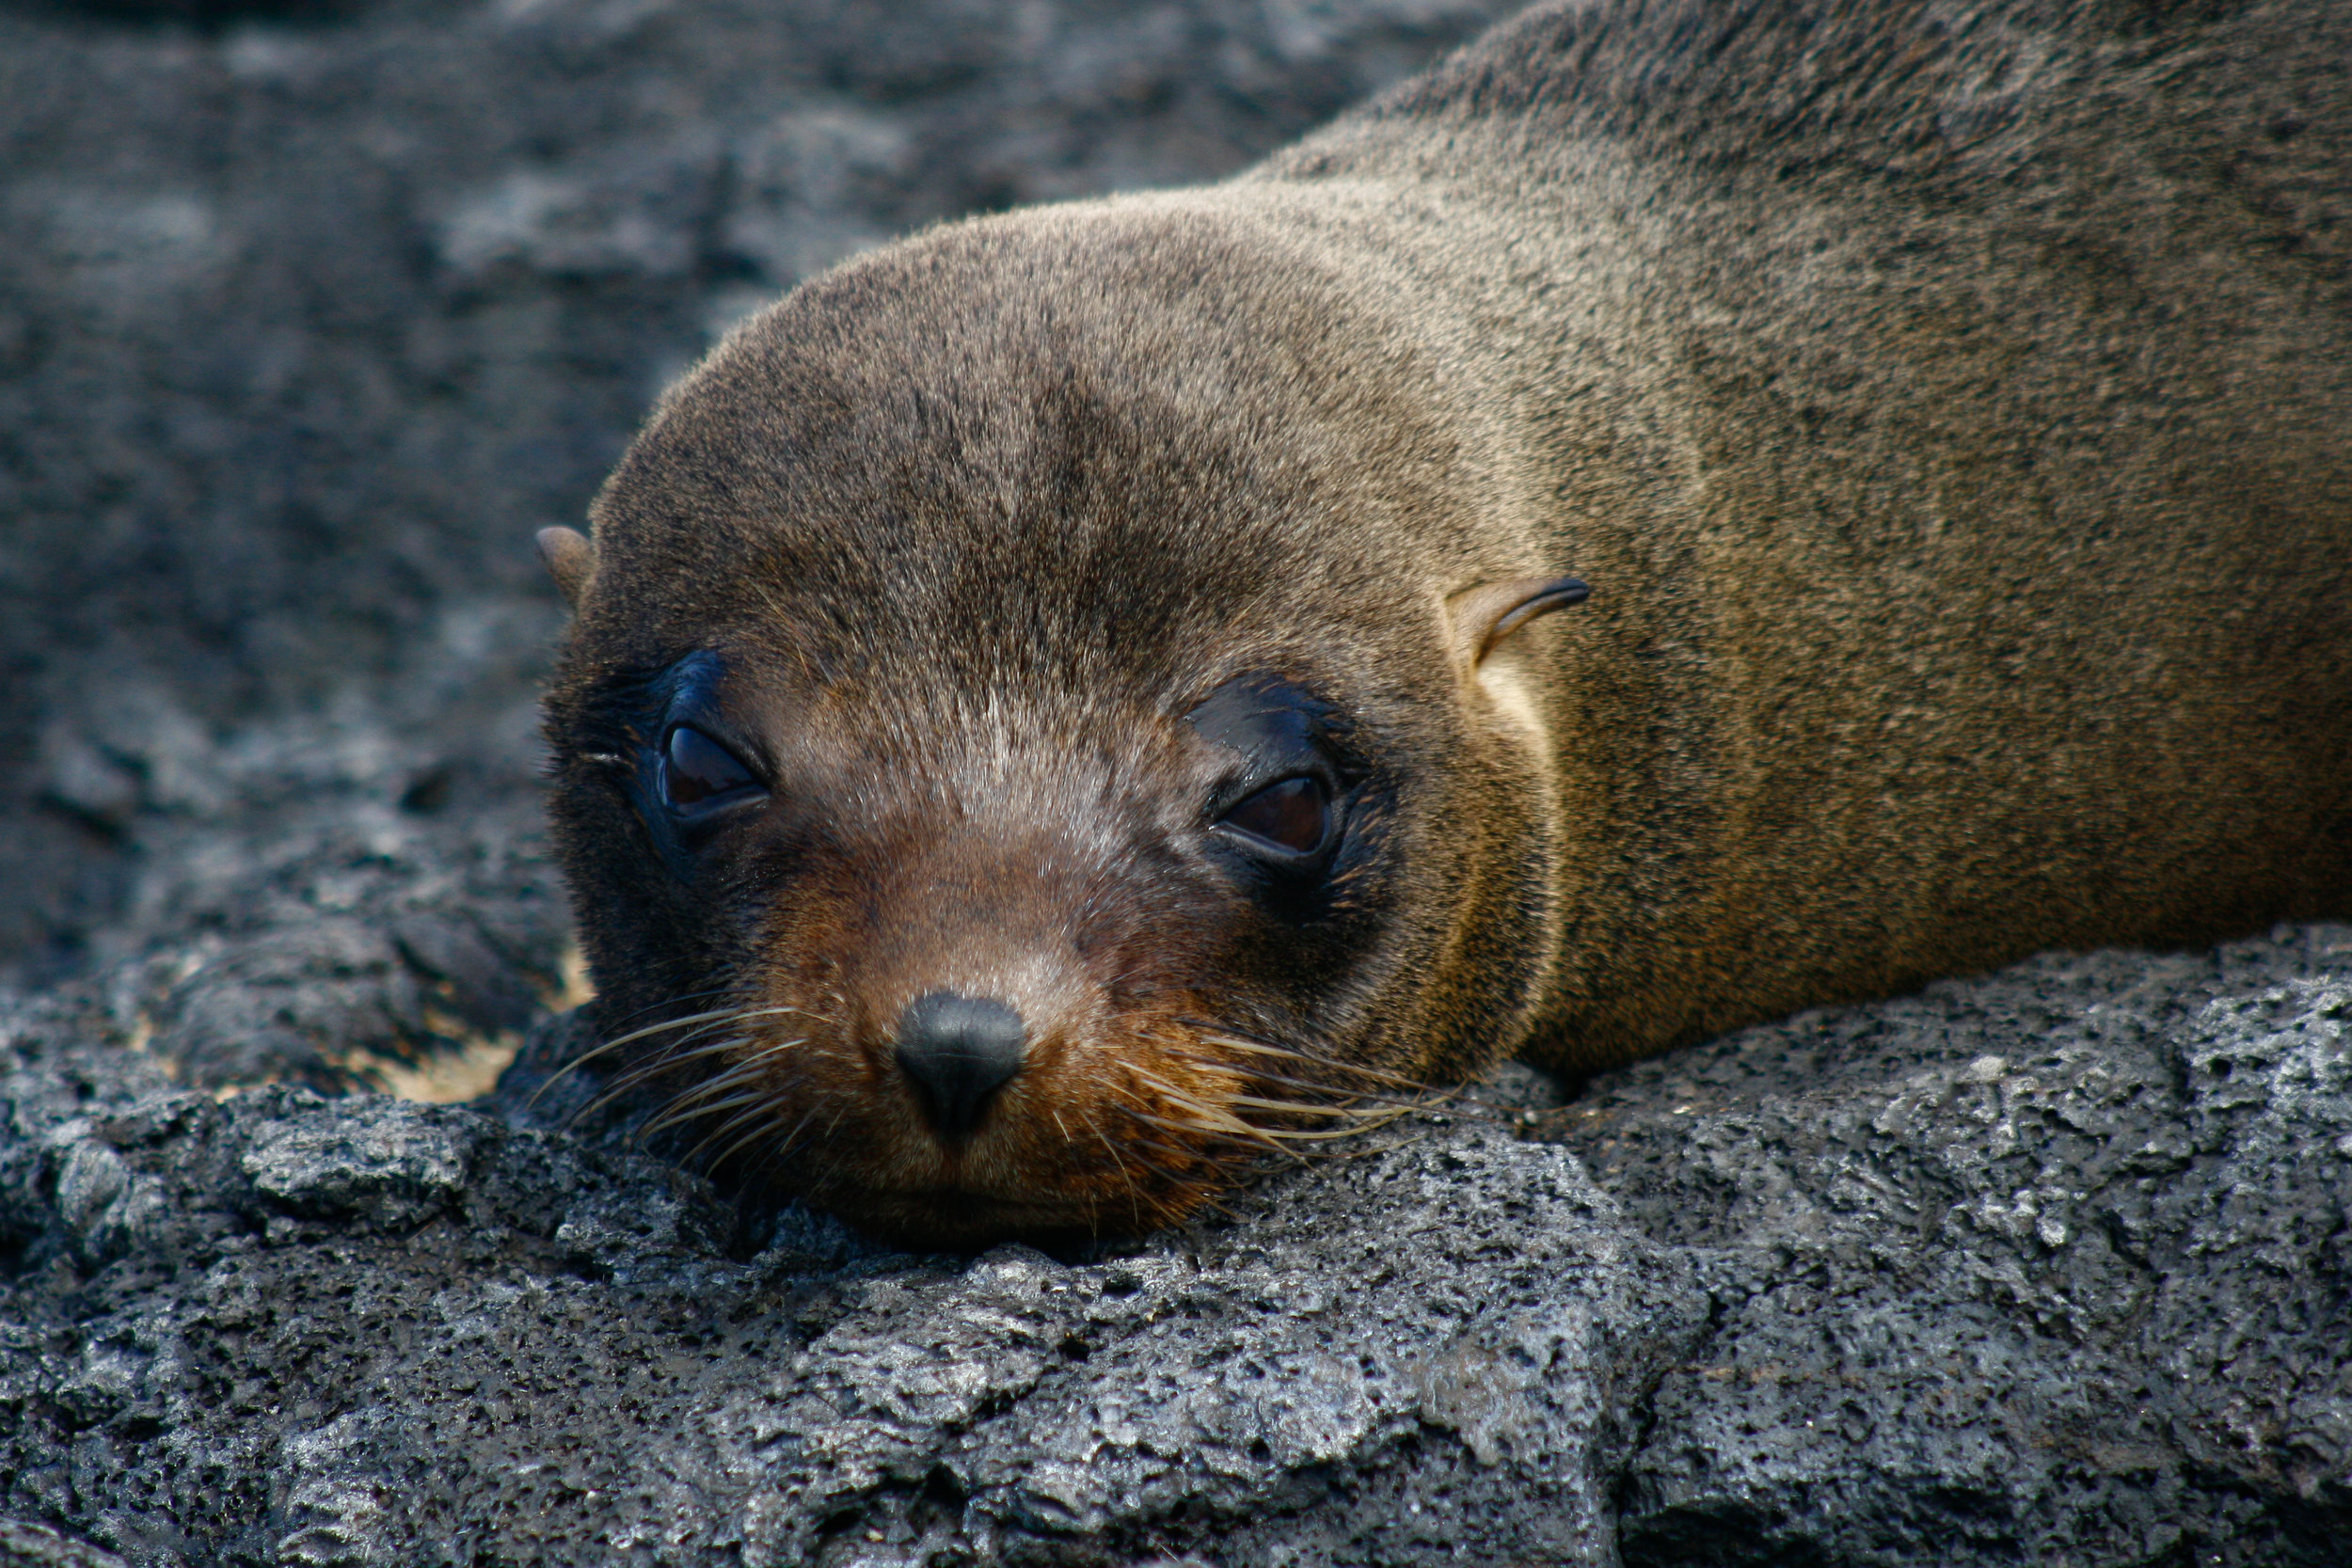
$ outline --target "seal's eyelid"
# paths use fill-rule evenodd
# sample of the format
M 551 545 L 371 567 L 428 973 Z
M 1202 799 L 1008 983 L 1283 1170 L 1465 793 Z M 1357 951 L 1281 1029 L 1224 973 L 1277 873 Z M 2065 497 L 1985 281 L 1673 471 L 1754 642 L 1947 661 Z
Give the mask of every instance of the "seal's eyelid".
M 1308 757 L 1321 754 L 1320 736 L 1350 728 L 1334 706 L 1303 687 L 1277 676 L 1257 673 L 1228 680 L 1182 717 L 1205 740 L 1231 748 L 1254 760 L 1279 752 Z
M 1311 778 L 1327 795 L 1344 788 L 1332 758 L 1304 736 L 1260 737 L 1261 744 L 1251 745 L 1227 740 L 1238 753 L 1231 767 L 1221 770 L 1207 803 L 1206 818 L 1213 825 L 1222 823 L 1248 801 L 1294 779 Z
M 660 674 L 660 687 L 666 691 L 666 710 L 671 722 L 692 722 L 695 717 L 693 709 L 710 706 L 715 701 L 725 669 L 721 656 L 710 649 L 701 649 L 675 660 Z

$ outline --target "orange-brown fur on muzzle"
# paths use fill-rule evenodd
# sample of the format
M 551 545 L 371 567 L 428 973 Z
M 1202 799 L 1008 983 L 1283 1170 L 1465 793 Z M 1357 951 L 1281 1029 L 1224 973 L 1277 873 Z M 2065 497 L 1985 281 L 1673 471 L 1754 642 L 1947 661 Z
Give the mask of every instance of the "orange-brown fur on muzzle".
M 1202 918 L 1200 893 L 1138 879 L 1136 809 L 1066 765 L 1023 781 L 1061 812 L 1031 810 L 1000 784 L 993 800 L 942 791 L 893 813 L 764 914 L 735 978 L 736 993 L 754 1005 L 793 1005 L 816 1015 L 797 1046 L 758 1062 L 755 1117 L 786 1134 L 766 1155 L 792 1189 L 898 1235 L 957 1238 L 975 1229 L 1052 1231 L 1150 1228 L 1188 1210 L 1225 1163 L 1216 1140 L 1152 1128 L 1142 1117 L 1181 1123 L 1170 1094 L 1222 1099 L 1201 1069 L 1168 1053 L 1192 1042 L 1183 1020 L 1216 1009 L 1195 987 L 1222 958 L 1214 908 Z M 914 1085 L 894 1058 L 896 1023 L 921 996 L 939 991 L 992 999 L 1016 1011 L 1029 1034 L 1024 1061 L 968 1134 L 945 1137 L 928 1122 Z

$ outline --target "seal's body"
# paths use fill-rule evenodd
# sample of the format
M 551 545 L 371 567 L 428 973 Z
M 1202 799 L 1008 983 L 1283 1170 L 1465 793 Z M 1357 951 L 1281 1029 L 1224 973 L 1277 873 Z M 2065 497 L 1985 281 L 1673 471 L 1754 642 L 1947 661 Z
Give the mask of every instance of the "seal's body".
M 1508 1054 L 1590 1069 L 1804 1005 L 1889 992 L 2048 946 L 2194 940 L 2352 905 L 2352 11 L 2319 0 L 2237 8 L 2083 6 L 2059 24 L 2035 7 L 1606 1 L 1539 8 L 1375 104 L 1226 185 L 1018 213 L 935 230 L 816 279 L 739 330 L 666 400 L 597 502 L 595 543 L 550 541 L 580 623 L 550 697 L 557 832 L 607 1015 L 670 1018 L 641 1045 L 722 1153 L 883 1229 L 927 1238 L 1146 1226 L 1184 1212 L 1257 1145 L 1309 1137 L 1357 1092 L 1464 1072 Z

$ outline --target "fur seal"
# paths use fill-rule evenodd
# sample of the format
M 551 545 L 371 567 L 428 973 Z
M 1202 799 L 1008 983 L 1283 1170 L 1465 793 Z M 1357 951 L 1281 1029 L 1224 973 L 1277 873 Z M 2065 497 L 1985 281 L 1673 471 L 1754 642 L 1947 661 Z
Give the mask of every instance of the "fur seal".
M 2352 9 L 2319 0 L 2226 5 L 1590 0 L 1540 6 L 1362 110 L 1224 184 L 1028 210 L 944 226 L 847 262 L 747 323 L 667 396 L 594 504 L 594 544 L 556 530 L 542 547 L 578 614 L 548 699 L 555 832 L 606 1018 L 710 1157 L 898 1238 L 962 1243 L 1009 1233 L 1144 1229 L 1184 1214 L 1269 1148 L 1339 1133 L 1394 1084 L 1442 1081 L 1511 1054 L 1587 1070 L 1809 1005 L 1889 993 L 2050 946 L 2188 942 L 2352 906 Z

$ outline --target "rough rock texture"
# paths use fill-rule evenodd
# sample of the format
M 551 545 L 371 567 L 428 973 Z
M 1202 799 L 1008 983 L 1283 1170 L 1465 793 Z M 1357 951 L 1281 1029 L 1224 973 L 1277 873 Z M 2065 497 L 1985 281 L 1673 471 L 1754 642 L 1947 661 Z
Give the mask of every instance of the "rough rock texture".
M 611 1117 L 564 1126 L 594 1088 L 547 1074 L 580 1045 L 559 890 L 539 848 L 531 689 L 558 619 L 521 546 L 532 527 L 574 519 L 650 394 L 744 306 L 861 243 L 960 209 L 1222 173 L 1465 33 L 1509 0 L 811 0 L 0 1 L 0 1560 L 55 1564 L 531 1562 L 963 1563 L 2340 1564 L 2352 1539 L 2352 928 L 2296 928 L 2211 953 L 2053 958 L 1883 1005 L 1805 1015 L 1592 1082 L 1573 1101 L 1522 1069 L 1357 1158 L 1277 1176 L 1194 1230 L 1060 1258 L 1008 1247 L 976 1259 L 893 1255 L 805 1214 L 755 1215 L 631 1148 Z
M 1121 1560 L 1188 1549 L 1235 1562 L 1533 1555 L 1557 1563 L 1610 1561 L 1609 1494 L 1633 1439 L 1625 1417 L 1706 1315 L 1688 1263 L 1642 1239 L 1565 1154 L 1488 1131 L 1438 1137 L 1313 1173 L 1232 1225 L 1081 1263 L 1007 1246 L 973 1261 L 881 1253 L 795 1213 L 752 1240 L 690 1179 L 467 1111 L 272 1088 L 222 1104 L 178 1089 L 79 1097 L 72 1073 L 18 1076 L 8 1212 L 39 1227 L 20 1261 L 8 1356 L 9 1511 L 80 1528 L 133 1560 L 339 1562 L 599 1560 L 612 1548 L 675 1561 Z
M 2110 1563 L 2339 1564 L 2352 1504 L 2352 927 L 2312 927 L 2204 955 L 2052 958 L 1895 1003 L 1802 1016 L 1606 1078 L 1563 1107 L 1524 1069 L 1363 1156 L 1279 1177 L 1194 1230 L 1062 1259 L 1011 1246 L 971 1259 L 889 1254 L 802 1213 L 748 1217 L 659 1162 L 541 1126 L 519 1085 L 479 1110 L 275 1087 L 220 1101 L 173 1085 L 62 997 L 16 1009 L 0 1185 L 9 1272 L 0 1351 L 0 1511 L 136 1562 L 1142 1562 Z
M 2352 1520 L 2352 928 L 2326 926 L 2199 955 L 2057 957 L 1880 1006 L 1810 1015 L 1613 1075 L 1539 1130 L 1580 1152 L 1637 1229 L 1694 1260 L 1715 1311 L 1705 1353 L 1668 1372 L 1649 1409 L 1649 1436 L 1624 1481 L 1623 1547 L 1630 1561 L 2341 1563 Z

